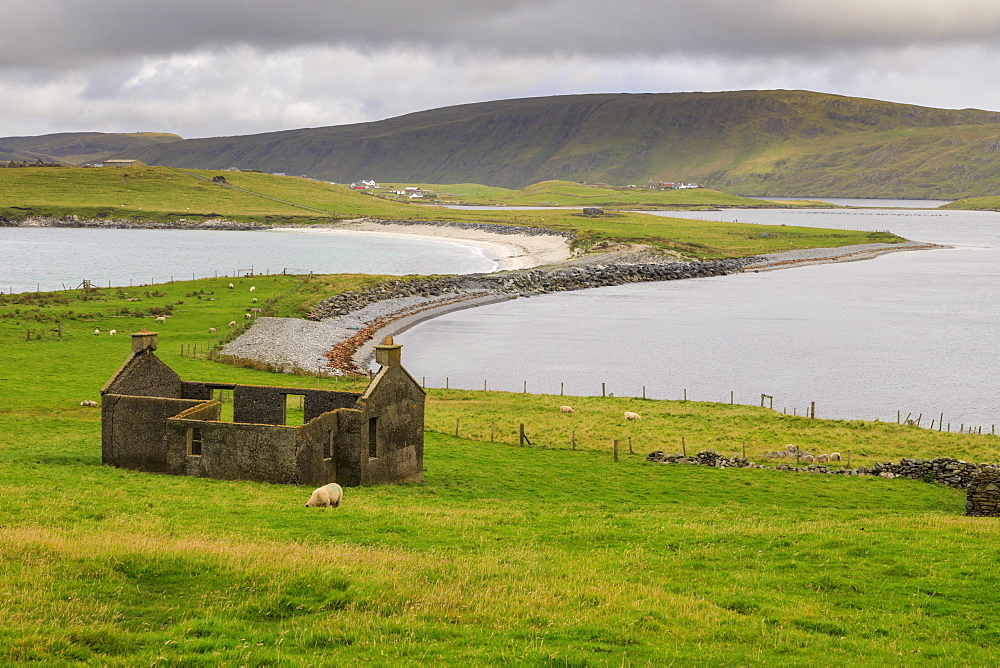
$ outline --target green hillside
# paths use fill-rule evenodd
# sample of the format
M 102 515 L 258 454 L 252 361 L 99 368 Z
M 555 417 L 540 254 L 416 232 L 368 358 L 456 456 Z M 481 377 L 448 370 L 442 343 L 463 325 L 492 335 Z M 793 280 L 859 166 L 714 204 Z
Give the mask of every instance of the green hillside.
M 37 136 L 0 138 L 0 161 L 23 161 L 34 162 L 39 159 L 48 162 L 56 162 L 78 165 L 86 162 L 119 156 L 133 158 L 132 154 L 150 146 L 183 140 L 180 136 L 167 133 L 112 133 L 85 132 L 81 133 L 65 133 Z
M 469 104 L 416 113 L 376 122 L 233 137 L 187 140 L 149 147 L 130 155 L 154 164 L 221 169 L 232 167 L 306 175 L 340 183 L 367 177 L 386 182 L 478 183 L 515 189 L 550 180 L 642 186 L 650 180 L 695 182 L 739 195 L 947 198 L 993 195 L 1000 177 L 1000 113 L 974 110 L 945 110 L 802 91 L 743 91 L 718 93 L 608 94 L 546 97 Z
M 415 184 L 434 192 L 440 200 L 470 204 L 501 206 L 561 206 L 648 209 L 692 209 L 707 208 L 714 209 L 730 207 L 747 208 L 786 208 L 788 203 L 768 202 L 741 197 L 706 188 L 677 189 L 619 188 L 591 186 L 565 181 L 546 181 L 517 190 L 462 184 L 455 186 L 447 185 Z M 383 184 L 383 188 L 403 187 L 403 185 Z M 807 202 L 797 202 L 795 206 L 809 206 Z
M 574 245 L 583 249 L 603 240 L 637 242 L 699 258 L 738 257 L 798 248 L 831 247 L 862 243 L 899 241 L 898 237 L 886 233 L 674 219 L 635 212 L 588 218 L 564 209 L 529 211 L 454 210 L 387 200 L 315 180 L 246 172 L 189 171 L 158 167 L 123 168 L 34 168 L 0 169 L 0 224 L 16 224 L 31 216 L 131 219 L 137 221 L 197 223 L 211 218 L 267 224 L 327 224 L 349 219 L 366 218 L 413 221 L 487 223 L 563 230 L 575 234 Z M 227 185 L 212 183 L 214 177 L 225 177 Z
M 280 314 L 319 293 L 361 289 L 377 277 L 255 276 L 108 289 L 0 296 L 0 592 L 0 664 L 124 666 L 147 665 L 732 665 L 993 665 L 1000 626 L 996 620 L 998 521 L 964 516 L 965 492 L 921 481 L 645 463 L 650 450 L 706 449 L 759 455 L 793 442 L 817 452 L 852 451 L 854 465 L 911 457 L 957 456 L 972 461 L 996 461 L 1000 437 L 932 431 L 893 423 L 807 419 L 752 406 L 612 397 L 571 397 L 429 389 L 424 483 L 348 488 L 341 509 L 305 509 L 311 488 L 142 473 L 101 465 L 100 408 L 84 407 L 129 353 L 128 333 L 144 327 L 160 331 L 158 356 L 188 380 L 345 389 L 345 380 L 283 375 L 213 363 L 203 353 L 229 321 L 243 322 L 253 284 L 262 303 Z M 524 423 L 535 446 L 517 447 L 518 423 Z M 621 439 L 621 461 L 612 462 L 611 439 Z M 639 411 L 643 420 L 626 424 L 622 411 Z M 557 410 L 565 402 L 578 408 L 572 416 Z
M 958 200 L 939 207 L 943 209 L 960 209 L 1000 211 L 1000 196 L 994 196 L 990 197 L 975 197 Z

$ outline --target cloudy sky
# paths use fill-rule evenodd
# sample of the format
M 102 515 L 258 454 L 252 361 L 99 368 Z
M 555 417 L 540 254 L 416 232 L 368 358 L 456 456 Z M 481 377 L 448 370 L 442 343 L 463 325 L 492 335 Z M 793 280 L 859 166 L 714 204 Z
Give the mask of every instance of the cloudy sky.
M 760 89 L 802 89 L 948 108 L 970 107 L 1000 111 L 1000 0 L 480 0 L 1 0 L 0 15 L 0 137 L 70 131 L 164 131 L 191 137 L 240 134 L 376 120 L 430 108 L 495 99 L 594 92 L 664 92 Z

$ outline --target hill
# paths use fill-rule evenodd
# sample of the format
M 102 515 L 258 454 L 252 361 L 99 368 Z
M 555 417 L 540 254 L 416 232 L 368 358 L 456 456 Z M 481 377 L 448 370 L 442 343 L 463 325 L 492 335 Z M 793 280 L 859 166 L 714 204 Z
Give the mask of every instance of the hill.
M 946 110 L 803 91 L 745 91 L 716 93 L 602 94 L 516 99 L 455 106 L 420 112 L 376 122 L 240 136 L 176 141 L 129 153 L 151 164 L 220 169 L 232 167 L 305 175 L 340 182 L 369 177 L 388 182 L 475 183 L 514 188 L 549 180 L 645 185 L 649 180 L 694 182 L 741 195 L 951 198 L 992 195 L 1000 173 L 1000 113 L 974 110 Z
M 133 153 L 155 145 L 183 140 L 180 136 L 167 133 L 117 133 L 83 132 L 81 133 L 62 133 L 37 136 L 0 138 L 0 161 L 25 161 L 34 162 L 40 159 L 47 162 L 56 162 L 78 165 L 95 160 L 99 160 L 116 156 L 134 157 Z

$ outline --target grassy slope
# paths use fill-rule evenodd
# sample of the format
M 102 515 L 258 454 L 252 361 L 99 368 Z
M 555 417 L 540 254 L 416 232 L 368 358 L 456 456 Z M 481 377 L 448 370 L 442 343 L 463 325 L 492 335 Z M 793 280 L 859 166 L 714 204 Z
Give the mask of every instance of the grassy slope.
M 475 182 L 516 188 L 547 180 L 645 184 L 648 179 L 693 181 L 744 195 L 946 198 L 989 195 L 1000 171 L 1000 115 L 989 111 L 937 109 L 801 91 L 740 91 L 720 93 L 556 96 L 458 106 L 412 114 L 380 122 L 237 137 L 191 140 L 149 148 L 139 156 L 159 164 L 213 168 L 240 167 L 309 175 L 341 182 L 364 177 L 382 181 Z
M 144 132 L 138 133 L 91 133 L 64 133 L 26 137 L 10 137 L 0 138 L 0 160 L 26 160 L 32 162 L 40 158 L 44 160 L 75 164 L 131 153 L 149 146 L 183 140 L 180 136 L 167 133 Z
M 579 237 L 577 244 L 585 247 L 604 239 L 635 241 L 680 251 L 699 258 L 742 256 L 783 250 L 899 240 L 888 234 L 779 226 L 765 226 L 666 218 L 635 213 L 599 218 L 583 218 L 568 210 L 536 211 L 459 211 L 385 200 L 307 179 L 260 174 L 201 171 L 192 172 L 206 178 L 221 174 L 237 189 L 218 186 L 179 170 L 151 167 L 132 169 L 0 169 L 0 217 L 20 219 L 32 215 L 133 218 L 140 220 L 177 221 L 222 217 L 233 220 L 280 224 L 325 223 L 361 217 L 400 220 L 483 222 L 574 231 Z
M 737 207 L 741 208 L 782 207 L 786 205 L 740 197 L 705 188 L 660 191 L 658 190 L 595 187 L 566 181 L 546 181 L 517 190 L 494 188 L 465 183 L 458 186 L 425 184 L 425 187 L 439 194 L 442 199 L 469 204 L 503 206 L 576 206 L 614 208 L 675 208 L 680 209 Z
M 998 521 L 964 518 L 962 492 L 914 481 L 814 476 L 645 464 L 639 454 L 612 464 L 606 441 L 633 431 L 639 452 L 672 446 L 683 432 L 692 444 L 726 447 L 748 440 L 751 454 L 785 442 L 866 453 L 866 458 L 949 455 L 995 460 L 999 438 L 943 434 L 893 425 L 790 418 L 747 406 L 574 397 L 576 416 L 554 412 L 566 398 L 497 393 L 430 391 L 425 484 L 348 489 L 344 508 L 328 512 L 302 509 L 308 489 L 144 474 L 100 466 L 99 411 L 77 405 L 96 391 L 128 353 L 128 338 L 92 335 L 94 325 L 126 332 L 143 325 L 161 330 L 160 356 L 188 379 L 331 387 L 332 381 L 233 368 L 178 354 L 182 343 L 205 342 L 207 327 L 239 319 L 249 306 L 249 285 L 284 314 L 320 293 L 293 276 L 248 279 L 184 282 L 139 289 L 129 296 L 102 289 L 83 303 L 72 293 L 56 293 L 47 303 L 0 304 L 2 410 L 0 422 L 0 662 L 87 663 L 355 663 L 401 664 L 511 662 L 542 664 L 882 664 L 927 659 L 960 664 L 990 664 L 1000 632 L 994 613 Z M 487 421 L 525 421 L 539 447 L 527 449 L 481 440 Z M 174 314 L 164 325 L 111 312 L 174 304 Z M 24 328 L 49 330 L 56 314 L 63 322 L 62 340 L 46 330 L 42 340 L 22 341 Z M 363 277 L 323 277 L 329 289 L 356 288 Z M 623 407 L 639 408 L 645 420 L 628 426 L 616 419 Z M 571 424 L 585 450 L 571 452 L 565 436 Z M 475 440 L 450 436 L 456 415 Z
M 996 211 L 1000 210 L 1000 196 L 995 196 L 991 197 L 982 197 L 968 198 L 949 203 L 938 208 L 944 209 L 958 209 L 981 210 L 987 210 Z

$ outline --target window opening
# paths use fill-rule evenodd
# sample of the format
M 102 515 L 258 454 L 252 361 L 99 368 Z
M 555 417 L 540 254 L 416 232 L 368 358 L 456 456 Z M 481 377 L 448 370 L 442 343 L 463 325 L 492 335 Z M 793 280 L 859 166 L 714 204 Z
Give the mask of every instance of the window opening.
M 202 456 L 202 429 L 198 427 L 187 428 L 187 454 L 190 456 Z
M 377 417 L 371 417 L 369 420 L 368 447 L 370 458 L 377 458 L 378 454 L 377 443 Z
M 332 459 L 333 450 L 334 444 L 333 444 L 335 432 L 331 431 L 328 436 L 324 441 L 323 448 L 323 453 L 322 455 L 324 460 Z
M 284 424 L 290 426 L 302 426 L 304 423 L 304 395 L 294 394 L 285 394 L 285 415 Z

